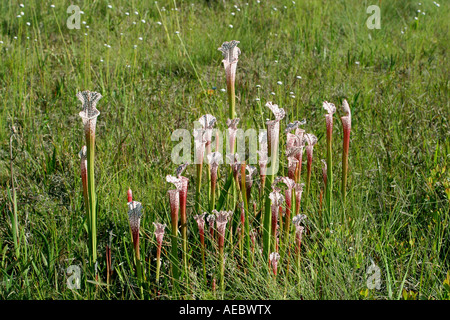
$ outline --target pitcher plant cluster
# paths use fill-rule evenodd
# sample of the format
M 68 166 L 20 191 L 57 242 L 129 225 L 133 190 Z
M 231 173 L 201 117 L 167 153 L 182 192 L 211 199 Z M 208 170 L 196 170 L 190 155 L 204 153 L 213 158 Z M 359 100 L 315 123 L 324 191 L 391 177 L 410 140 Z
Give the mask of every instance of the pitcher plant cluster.
M 255 266 L 265 268 L 268 276 L 276 277 L 280 272 L 287 273 L 292 271 L 289 261 L 295 261 L 295 267 L 300 278 L 303 235 L 308 235 L 307 215 L 320 214 L 323 195 L 325 199 L 324 211 L 329 218 L 333 213 L 333 151 L 332 147 L 333 119 L 336 108 L 334 104 L 325 101 L 326 159 L 315 163 L 322 166 L 322 189 L 318 196 L 311 191 L 311 180 L 313 171 L 314 147 L 320 142 L 315 134 L 305 131 L 306 120 L 296 120 L 282 128 L 287 111 L 269 100 L 265 105 L 271 116 L 258 132 L 238 127 L 242 122 L 236 113 L 235 79 L 240 52 L 238 40 L 222 43 L 223 65 L 225 70 L 228 100 L 229 118 L 220 121 L 211 114 L 201 115 L 187 138 L 183 137 L 185 145 L 176 147 L 176 154 L 182 149 L 185 154 L 172 174 L 165 175 L 168 186 L 166 200 L 170 208 L 170 221 L 166 221 L 170 235 L 170 248 L 164 249 L 165 223 L 153 221 L 156 243 L 156 287 L 163 272 L 168 276 L 174 289 L 188 289 L 193 276 L 199 271 L 205 285 L 210 287 L 215 293 L 218 282 L 220 294 L 226 292 L 226 268 L 234 263 L 246 273 Z M 88 234 L 90 262 L 95 263 L 97 258 L 97 202 L 95 191 L 94 161 L 96 120 L 100 113 L 95 107 L 102 96 L 95 92 L 84 91 L 77 94 L 82 103 L 81 117 L 83 121 L 86 143 L 80 153 L 81 163 L 80 168 L 86 214 L 85 225 Z M 127 193 L 130 233 L 133 245 L 136 278 L 141 286 L 150 280 L 139 250 L 140 224 L 143 208 L 141 202 L 133 201 L 131 188 Z M 346 196 L 351 117 L 349 104 L 344 99 L 342 120 L 343 134 L 341 199 L 345 205 Z M 162 270 L 161 257 L 166 256 L 170 268 Z M 193 164 L 190 147 L 191 132 L 194 139 Z M 311 205 L 312 200 L 320 204 L 319 211 Z M 250 147 L 245 149 L 245 137 L 249 137 Z M 224 134 L 218 129 L 224 123 Z

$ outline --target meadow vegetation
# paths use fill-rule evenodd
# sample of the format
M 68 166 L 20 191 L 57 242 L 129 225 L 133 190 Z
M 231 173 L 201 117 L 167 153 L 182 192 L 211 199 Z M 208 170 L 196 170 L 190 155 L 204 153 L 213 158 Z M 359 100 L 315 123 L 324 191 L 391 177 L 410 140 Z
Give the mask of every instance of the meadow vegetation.
M 450 173 L 448 27 L 449 5 L 428 1 L 283 1 L 279 0 L 217 1 L 78 1 L 82 12 L 80 29 L 66 28 L 68 1 L 28 1 L 2 1 L 0 7 L 0 299 L 450 299 L 449 227 Z M 273 116 L 266 103 L 272 101 L 287 113 L 280 123 L 280 176 L 288 176 L 284 130 L 289 123 L 306 119 L 303 130 L 316 136 L 309 191 L 303 194 L 301 211 L 306 217 L 299 262 L 295 253 L 295 228 L 291 222 L 290 249 L 282 255 L 275 275 L 264 254 L 261 233 L 251 248 L 245 237 L 238 244 L 239 234 L 224 237 L 224 287 L 221 291 L 217 242 L 212 240 L 206 223 L 203 247 L 194 215 L 212 212 L 206 162 L 203 166 L 203 182 L 199 187 L 196 165 L 188 165 L 183 173 L 190 180 L 187 196 L 187 266 L 181 253 L 182 235 L 173 238 L 168 190 L 174 186 L 165 179 L 178 168 L 171 160 L 173 130 L 194 128 L 193 123 L 207 113 L 218 119 L 214 127 L 224 131 L 230 114 L 226 78 L 219 46 L 228 41 L 240 40 L 235 87 L 235 112 L 241 129 L 262 129 Z M 85 223 L 86 209 L 80 173 L 79 150 L 86 145 L 77 93 L 86 90 L 101 92 L 95 139 L 95 176 L 97 228 L 97 265 L 92 264 Z M 327 159 L 327 149 L 324 101 L 332 102 L 339 108 L 334 117 L 332 159 L 332 209 L 327 207 L 324 189 L 321 159 Z M 343 125 L 339 119 L 344 98 L 348 101 L 352 116 L 345 201 L 341 194 Z M 141 202 L 139 269 L 128 218 L 127 191 L 131 187 L 133 200 Z M 252 212 L 249 229 L 258 228 L 265 202 L 259 200 L 260 179 L 256 176 L 250 199 L 257 200 L 255 213 L 251 201 L 245 211 Z M 374 3 L 381 6 L 381 29 L 368 29 L 366 8 Z M 81 268 L 81 287 L 74 291 L 67 286 L 67 268 L 73 264 Z M 231 166 L 219 165 L 216 204 L 220 199 Z M 369 266 L 376 265 L 381 273 L 381 287 L 368 289 Z M 172 243 L 178 243 L 179 281 L 173 281 Z M 232 188 L 221 210 L 234 210 L 239 191 Z M 166 223 L 166 233 L 159 251 L 153 223 Z M 306 154 L 300 180 L 306 183 Z M 107 269 L 108 249 L 112 255 Z

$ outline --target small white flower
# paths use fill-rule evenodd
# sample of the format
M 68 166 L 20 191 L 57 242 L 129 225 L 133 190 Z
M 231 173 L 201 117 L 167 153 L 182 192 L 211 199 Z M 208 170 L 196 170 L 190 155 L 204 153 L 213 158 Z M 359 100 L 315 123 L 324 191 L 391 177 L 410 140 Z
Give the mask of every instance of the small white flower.
M 137 45 L 134 45 L 133 48 L 136 49 L 137 47 Z
M 22 11 L 21 13 L 20 11 L 20 15 L 24 16 L 25 13 Z
M 294 91 L 293 93 L 292 91 L 288 94 L 293 95 L 294 95 Z
M 86 25 L 86 21 L 82 21 L 82 24 L 85 25 Z
M 261 85 L 256 85 L 256 88 L 261 88 Z
M 0 40 L 0 44 L 3 44 L 3 41 Z
M 278 63 L 278 60 L 273 61 L 276 63 Z
M 129 12 L 125 12 L 125 15 L 128 16 L 129 16 Z
M 84 11 L 79 10 L 81 11 L 79 13 L 84 15 Z
M 22 16 L 21 15 L 17 15 L 17 18 L 21 18 Z
M 106 6 L 110 9 L 112 9 L 112 5 L 108 5 Z
M 229 28 L 233 28 L 233 24 L 232 26 L 230 23 Z
M 136 14 L 134 15 L 138 15 L 139 14 L 138 11 L 133 12 Z
M 22 9 L 24 6 L 24 4 L 19 4 L 19 5 Z
M 270 94 L 272 95 L 276 95 L 275 92 L 271 92 Z
M 158 25 L 162 25 L 162 24 L 159 20 L 157 23 Z
M 355 64 L 358 65 L 361 63 L 358 61 L 356 61 Z
M 16 40 L 17 40 L 17 36 L 14 36 L 13 39 Z
M 179 31 L 175 31 L 175 34 L 179 34 L 180 32 Z
M 302 77 L 300 76 L 296 76 L 297 79 L 302 79 Z
M 282 85 L 282 81 L 278 81 L 277 83 L 278 85 Z
M 420 9 L 416 11 L 419 13 L 422 11 Z
M 295 97 L 295 95 L 290 95 L 292 96 L 290 97 L 294 99 Z
M 140 21 L 145 24 L 147 22 L 143 19 Z
M 88 26 L 87 24 L 86 29 L 89 29 L 89 25 Z
M 422 15 L 425 15 L 427 13 L 423 12 L 422 11 Z
M 51 8 L 55 8 L 55 5 L 51 4 L 50 6 Z
M 85 36 L 89 35 L 87 34 L 89 33 L 84 33 Z
M 232 14 L 230 15 L 235 16 L 235 13 L 233 12 L 230 13 Z
M 133 21 L 133 25 L 136 25 L 136 21 Z
M 260 101 L 260 99 L 258 98 L 256 98 L 255 101 Z
M 226 89 L 223 88 L 219 90 L 222 92 L 226 92 Z
M 274 9 L 272 10 L 277 11 L 277 8 L 275 7 L 272 8 Z
M 143 41 L 143 37 L 141 37 L 137 38 L 141 41 Z
M 104 60 L 102 59 L 100 59 L 100 62 L 104 62 Z
M 25 23 L 29 26 L 31 26 L 31 23 L 29 22 Z

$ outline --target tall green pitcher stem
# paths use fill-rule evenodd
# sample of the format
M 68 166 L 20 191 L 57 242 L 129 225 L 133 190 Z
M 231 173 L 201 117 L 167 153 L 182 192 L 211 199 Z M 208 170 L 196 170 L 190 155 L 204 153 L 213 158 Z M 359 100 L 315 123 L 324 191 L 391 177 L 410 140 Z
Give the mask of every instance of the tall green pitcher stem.
M 336 111 L 335 105 L 326 101 L 323 104 L 323 108 L 328 112 L 325 116 L 326 122 L 326 131 L 327 153 L 326 159 L 327 165 L 327 174 L 326 193 L 325 198 L 326 196 L 326 204 L 328 216 L 328 219 L 330 219 L 332 214 L 332 200 L 333 180 L 332 167 L 333 169 L 332 160 L 332 142 L 333 120 L 333 115 Z
M 328 212 L 328 216 L 330 217 L 331 216 L 332 206 L 332 192 L 333 184 L 332 163 L 332 145 L 331 132 L 328 134 L 327 132 L 327 174 L 326 195 L 326 200 Z
M 97 220 L 96 213 L 96 205 L 95 182 L 94 166 L 95 150 L 94 152 L 95 144 L 95 135 L 90 132 L 86 138 L 88 142 L 87 151 L 87 161 L 88 183 L 89 205 L 89 212 L 90 216 L 89 220 L 90 226 L 90 241 L 91 255 L 92 263 L 95 264 L 97 257 L 97 237 L 96 224 Z
M 197 181 L 196 188 L 195 209 L 196 214 L 200 214 L 200 201 L 202 177 L 202 164 L 200 163 L 201 164 L 197 164 L 196 169 L 197 167 Z
M 228 90 L 228 95 L 229 111 L 229 115 L 230 119 L 234 119 L 236 117 L 235 104 L 235 90 L 234 83 L 232 84 L 230 84 Z
M 176 225 L 172 224 L 171 245 L 171 262 L 173 277 L 174 281 L 179 279 L 178 253 L 177 240 L 177 229 L 178 229 Z

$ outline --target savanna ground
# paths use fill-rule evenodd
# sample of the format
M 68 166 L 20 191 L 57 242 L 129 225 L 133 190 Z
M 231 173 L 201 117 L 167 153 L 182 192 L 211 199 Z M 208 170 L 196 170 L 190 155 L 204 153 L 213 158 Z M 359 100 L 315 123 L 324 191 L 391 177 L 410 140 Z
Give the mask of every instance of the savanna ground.
M 449 299 L 449 248 L 450 146 L 449 127 L 448 2 L 438 5 L 429 0 L 401 1 L 260 1 L 174 1 L 74 1 L 83 10 L 81 29 L 66 28 L 68 1 L 29 1 L 0 2 L 0 215 L 0 298 L 5 299 L 115 299 L 154 298 L 155 240 L 152 221 L 170 223 L 166 176 L 178 167 L 171 162 L 172 132 L 176 129 L 192 130 L 194 121 L 207 112 L 218 118 L 217 127 L 224 130 L 228 113 L 225 76 L 218 47 L 225 41 L 238 40 L 241 51 L 236 76 L 237 115 L 242 119 L 238 128 L 260 128 L 271 113 L 264 105 L 271 100 L 287 111 L 280 130 L 294 120 L 307 119 L 304 129 L 319 138 L 314 155 L 310 205 L 302 209 L 308 217 L 308 232 L 303 238 L 301 276 L 299 281 L 295 268 L 280 264 L 278 277 L 271 276 L 261 261 L 244 272 L 232 258 L 226 257 L 225 295 L 214 295 L 210 283 L 203 283 L 198 252 L 198 237 L 191 231 L 190 287 L 180 297 L 172 293 L 166 256 L 169 240 L 164 242 L 160 299 L 183 298 L 216 299 Z M 96 181 L 99 213 L 98 246 L 99 285 L 87 263 L 87 239 L 83 224 L 84 212 L 78 153 L 85 142 L 76 94 L 80 90 L 99 91 L 103 96 L 97 107 L 101 113 L 97 123 L 96 152 Z M 347 202 L 342 203 L 339 196 L 342 148 L 342 127 L 336 115 L 333 135 L 335 200 L 331 222 L 325 223 L 318 211 L 318 198 L 321 182 L 321 159 L 326 158 L 323 100 L 339 105 L 346 98 L 352 111 L 352 124 Z M 141 293 L 137 288 L 132 259 L 132 245 L 127 216 L 126 191 L 131 186 L 134 200 L 142 202 L 145 211 L 141 221 L 141 255 L 145 258 L 148 287 Z M 12 203 L 11 198 L 10 138 L 12 124 L 16 129 L 12 142 L 14 180 L 17 197 L 20 249 L 16 256 L 11 228 Z M 114 272 L 111 287 L 105 287 L 105 251 L 110 229 Z M 67 268 L 71 265 L 81 266 L 82 280 L 79 291 L 67 288 Z M 366 7 L 375 4 L 381 7 L 381 29 L 368 29 Z M 189 226 L 196 224 L 192 217 L 195 167 L 190 166 L 185 174 L 191 181 L 188 197 Z M 367 288 L 368 268 L 373 263 L 380 268 L 381 288 Z M 207 262 L 209 277 L 216 272 L 215 254 L 211 249 Z M 285 158 L 281 156 L 281 174 L 285 172 Z

